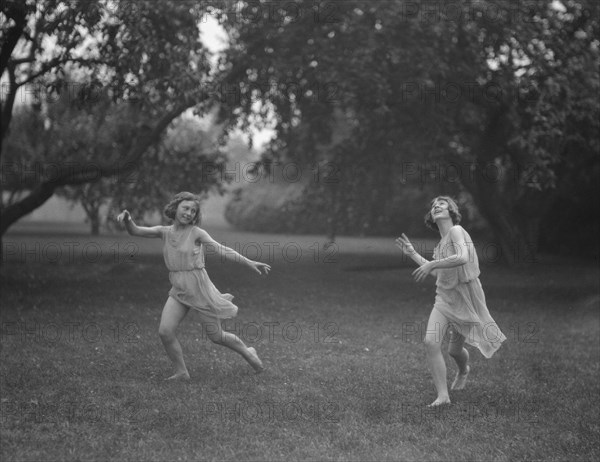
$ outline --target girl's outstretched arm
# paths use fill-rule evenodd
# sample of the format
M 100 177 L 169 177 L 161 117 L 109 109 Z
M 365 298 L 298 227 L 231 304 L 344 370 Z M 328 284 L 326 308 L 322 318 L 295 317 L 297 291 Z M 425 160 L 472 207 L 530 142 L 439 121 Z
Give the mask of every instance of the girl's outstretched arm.
M 144 237 L 153 238 L 158 237 L 162 237 L 162 226 L 146 227 L 137 226 L 134 222 L 130 214 L 127 210 L 123 210 L 123 212 L 117 216 L 117 221 L 124 223 L 125 227 L 130 235 Z
M 251 260 L 245 257 L 234 250 L 221 244 L 216 241 L 203 229 L 195 227 L 193 231 L 194 233 L 193 240 L 199 240 L 211 251 L 215 251 L 220 255 L 227 259 L 245 264 L 251 268 L 259 274 L 267 274 L 271 269 L 270 265 L 264 263 Z

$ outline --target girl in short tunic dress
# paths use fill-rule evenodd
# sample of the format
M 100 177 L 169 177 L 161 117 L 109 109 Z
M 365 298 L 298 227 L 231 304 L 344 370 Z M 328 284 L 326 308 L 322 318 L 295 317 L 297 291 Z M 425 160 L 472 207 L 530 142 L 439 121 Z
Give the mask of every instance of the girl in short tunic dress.
M 220 293 L 209 278 L 205 269 L 204 254 L 201 244 L 198 244 L 191 239 L 192 227 L 178 233 L 171 226 L 162 228 L 163 254 L 166 266 L 169 271 L 169 279 L 172 285 L 168 295 L 182 304 L 209 316 L 219 319 L 226 319 L 235 317 L 238 310 L 237 306 L 232 303 L 233 295 Z
M 395 243 L 420 266 L 413 274 L 418 282 L 424 280 L 429 273 L 436 277 L 436 294 L 434 306 L 429 319 L 425 339 L 430 367 L 438 396 L 429 406 L 436 406 L 450 403 L 446 380 L 446 367 L 441 350 L 442 341 L 446 332 L 450 331 L 449 353 L 458 365 L 458 371 L 450 389 L 459 390 L 464 388 L 470 371 L 468 351 L 463 347 L 464 343 L 474 346 L 487 358 L 491 357 L 506 338 L 500 330 L 488 311 L 482 286 L 478 278 L 480 273 L 477 255 L 469 234 L 458 224 L 461 218 L 459 210 L 454 200 L 446 196 L 440 196 L 432 201 L 432 207 L 425 218 L 426 224 L 431 227 L 437 226 L 442 237 L 434 250 L 432 261 L 428 261 L 416 252 L 409 240 L 404 233 Z
M 206 231 L 198 227 L 201 218 L 199 197 L 191 193 L 183 192 L 176 195 L 165 208 L 164 214 L 175 222 L 172 226 L 141 227 L 135 224 L 126 209 L 117 217 L 118 221 L 123 221 L 129 234 L 144 237 L 163 238 L 163 253 L 172 286 L 161 316 L 159 335 L 167 353 L 174 365 L 175 373 L 166 380 L 190 378 L 183 356 L 181 346 L 176 336 L 176 330 L 191 308 L 196 311 L 208 336 L 213 342 L 227 347 L 239 353 L 258 373 L 265 369 L 254 348 L 248 347 L 235 335 L 222 329 L 221 320 L 236 316 L 238 309 L 232 302 L 233 295 L 220 293 L 209 278 L 205 268 L 203 246 L 210 246 L 222 256 L 231 260 L 245 264 L 259 274 L 267 274 L 271 268 L 266 264 L 248 259 L 233 250 L 214 241 Z

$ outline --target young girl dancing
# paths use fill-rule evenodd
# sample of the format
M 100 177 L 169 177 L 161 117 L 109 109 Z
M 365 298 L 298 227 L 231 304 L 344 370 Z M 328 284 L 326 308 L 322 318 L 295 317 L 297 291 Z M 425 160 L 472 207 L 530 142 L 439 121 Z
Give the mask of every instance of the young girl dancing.
M 129 212 L 125 209 L 116 219 L 123 222 L 129 234 L 136 236 L 155 238 L 162 238 L 164 259 L 169 272 L 169 278 L 172 285 L 168 298 L 163 309 L 159 329 L 159 335 L 169 358 L 174 363 L 175 373 L 166 380 L 190 379 L 183 357 L 182 349 L 175 332 L 179 325 L 191 308 L 196 310 L 210 340 L 217 344 L 225 346 L 239 353 L 254 369 L 257 373 L 263 370 L 263 365 L 254 348 L 248 347 L 237 336 L 222 329 L 221 320 L 236 316 L 238 308 L 232 303 L 233 295 L 220 293 L 210 280 L 205 268 L 203 245 L 217 250 L 220 255 L 228 259 L 244 263 L 259 274 L 267 274 L 271 268 L 268 264 L 249 260 L 233 250 L 214 241 L 206 231 L 195 225 L 201 224 L 200 198 L 192 193 L 182 192 L 174 196 L 164 210 L 164 214 L 174 222 L 171 226 L 140 227 L 135 224 Z
M 458 207 L 454 200 L 446 196 L 439 196 L 432 201 L 430 210 L 425 217 L 425 224 L 434 230 L 436 225 L 442 238 L 435 248 L 432 261 L 428 261 L 417 252 L 405 234 L 396 239 L 396 245 L 420 266 L 412 273 L 418 283 L 425 280 L 428 274 L 436 277 L 436 294 L 434 306 L 429 318 L 424 342 L 426 346 L 428 359 L 438 398 L 428 406 L 437 406 L 450 403 L 447 385 L 446 366 L 441 350 L 442 342 L 446 331 L 450 329 L 449 354 L 455 361 L 459 369 L 451 386 L 451 390 L 460 390 L 465 387 L 470 370 L 468 350 L 463 346 L 465 342 L 478 348 L 486 358 L 490 358 L 506 338 L 490 315 L 487 307 L 483 290 L 478 277 L 480 273 L 477 255 L 469 234 L 459 224 L 461 217 Z

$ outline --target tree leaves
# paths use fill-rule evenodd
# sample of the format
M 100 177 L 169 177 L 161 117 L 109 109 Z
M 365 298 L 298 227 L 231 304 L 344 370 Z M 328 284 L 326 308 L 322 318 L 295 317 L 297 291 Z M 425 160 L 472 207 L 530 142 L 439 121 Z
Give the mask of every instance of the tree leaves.
M 1 140 L 5 140 L 11 120 L 14 104 L 19 92 L 34 93 L 33 102 L 39 108 L 53 105 L 51 101 L 42 101 L 41 96 L 61 93 L 68 84 L 65 76 L 70 74 L 77 78 L 93 77 L 93 81 L 107 89 L 113 103 L 127 102 L 128 110 L 137 111 L 139 125 L 130 128 L 126 142 L 113 144 L 99 139 L 93 129 L 98 123 L 80 114 L 76 116 L 77 123 L 70 127 L 62 127 L 61 136 L 71 132 L 74 137 L 55 141 L 66 150 L 60 154 L 75 158 L 82 153 L 89 157 L 75 169 L 66 168 L 60 157 L 53 160 L 44 154 L 43 162 L 52 162 L 59 167 L 55 176 L 50 179 L 43 175 L 38 178 L 29 195 L 2 209 L 2 234 L 16 220 L 40 205 L 51 196 L 56 187 L 98 181 L 99 177 L 128 174 L 147 149 L 159 140 L 161 132 L 186 109 L 196 106 L 196 112 L 203 113 L 214 103 L 204 87 L 210 80 L 210 65 L 199 37 L 198 24 L 204 9 L 199 7 L 191 8 L 187 2 L 169 1 L 90 0 L 73 2 L 56 0 L 26 0 L 22 2 L 8 1 L 1 27 L 2 37 L 11 38 L 2 43 L 0 73 L 8 75 L 9 85 L 2 111 Z M 92 163 L 99 167 L 94 173 L 85 168 Z M 66 105 L 61 110 L 71 111 L 73 107 Z M 115 146 L 126 150 L 116 154 Z M 78 98 L 87 98 L 80 91 Z
M 225 75 L 226 83 L 239 90 L 239 97 L 227 107 L 231 120 L 254 118 L 256 101 L 274 108 L 278 135 L 270 154 L 307 164 L 334 158 L 341 171 L 352 172 L 352 166 L 368 159 L 371 166 L 364 181 L 357 183 L 349 174 L 341 185 L 341 200 L 359 211 L 369 229 L 373 229 L 388 209 L 377 202 L 390 203 L 400 192 L 402 168 L 414 164 L 425 170 L 431 162 L 437 163 L 438 171 L 453 164 L 465 166 L 455 185 L 436 180 L 438 191 L 459 184 L 470 192 L 482 212 L 507 245 L 523 246 L 524 234 L 535 249 L 536 232 L 525 232 L 522 223 L 528 218 L 537 222 L 546 208 L 559 177 L 576 172 L 570 159 L 577 155 L 593 156 L 599 137 L 590 127 L 597 127 L 598 106 L 591 101 L 598 96 L 598 4 L 588 1 L 553 2 L 538 0 L 524 3 L 498 0 L 458 3 L 389 1 L 375 5 L 362 2 L 334 2 L 335 22 L 321 22 L 316 20 L 272 21 L 222 22 L 232 37 L 232 48 L 227 52 L 231 70 Z M 299 93 L 288 94 L 280 89 L 291 82 L 300 88 L 307 82 L 332 85 L 335 90 L 331 99 L 301 97 Z M 331 137 L 338 123 L 350 128 L 343 155 L 335 155 Z M 589 141 L 574 153 L 572 140 L 582 140 L 584 132 Z M 251 88 L 249 75 L 255 82 L 271 84 L 271 91 L 262 91 L 259 84 Z M 315 6 L 301 0 L 294 5 L 307 12 Z M 502 208 L 502 225 L 493 218 Z M 337 109 L 342 118 L 332 116 Z M 373 198 L 373 190 L 383 193 Z

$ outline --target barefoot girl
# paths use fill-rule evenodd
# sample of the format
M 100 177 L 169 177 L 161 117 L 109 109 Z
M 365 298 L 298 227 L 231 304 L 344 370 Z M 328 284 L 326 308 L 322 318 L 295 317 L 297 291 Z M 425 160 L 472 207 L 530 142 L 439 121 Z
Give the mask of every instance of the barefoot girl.
M 232 303 L 233 295 L 220 293 L 210 280 L 205 269 L 203 244 L 217 250 L 220 255 L 228 259 L 244 263 L 259 274 L 266 273 L 271 269 L 269 265 L 247 259 L 233 250 L 214 241 L 206 231 L 198 227 L 201 218 L 199 196 L 186 192 L 181 192 L 174 197 L 164 210 L 165 215 L 174 222 L 171 226 L 140 227 L 135 224 L 126 209 L 116 219 L 123 222 L 130 235 L 163 239 L 163 253 L 172 287 L 162 313 L 159 329 L 159 335 L 168 356 L 174 364 L 175 374 L 168 379 L 189 379 L 189 374 L 183 359 L 182 348 L 174 332 L 192 307 L 197 312 L 209 338 L 215 343 L 225 346 L 237 352 L 258 372 L 263 371 L 263 365 L 254 348 L 246 346 L 237 336 L 222 329 L 221 320 L 236 316 L 238 308 Z
M 477 255 L 469 234 L 459 224 L 461 217 L 457 204 L 448 196 L 439 196 L 432 201 L 430 210 L 425 217 L 425 224 L 433 230 L 436 225 L 442 238 L 433 251 L 433 261 L 428 261 L 419 254 L 404 234 L 396 240 L 396 245 L 420 266 L 412 273 L 416 281 L 421 282 L 430 274 L 436 277 L 436 294 L 434 306 L 429 319 L 424 342 L 426 346 L 428 359 L 438 398 L 428 406 L 436 406 L 450 403 L 447 385 L 446 366 L 441 350 L 444 334 L 450 328 L 449 353 L 459 368 L 451 387 L 452 391 L 464 388 L 470 371 L 468 351 L 463 346 L 465 342 L 478 348 L 486 358 L 490 358 L 506 338 L 499 329 L 489 313 L 480 281 L 478 277 L 480 273 Z

